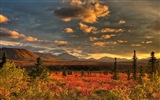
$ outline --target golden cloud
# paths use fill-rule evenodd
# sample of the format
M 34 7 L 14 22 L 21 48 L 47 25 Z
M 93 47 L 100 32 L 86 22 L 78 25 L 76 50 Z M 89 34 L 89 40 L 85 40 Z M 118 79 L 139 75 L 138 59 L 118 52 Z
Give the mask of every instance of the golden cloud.
M 126 30 L 122 29 L 113 29 L 109 28 L 105 28 L 101 30 L 101 33 L 112 33 L 123 32 Z
M 112 37 L 109 35 L 103 35 L 102 38 L 104 39 L 108 39 Z
M 118 43 L 127 43 L 129 41 L 122 40 L 118 40 Z
M 15 46 L 21 45 L 21 43 L 19 42 L 7 41 L 1 40 L 0 45 Z
M 125 24 L 127 22 L 125 20 L 121 20 L 117 23 L 120 24 Z
M 5 28 L 0 28 L 0 36 L 5 37 L 7 37 L 17 39 L 21 37 L 22 37 L 22 38 L 26 36 L 23 34 L 19 34 L 18 32 L 9 30 Z
M 100 4 L 101 3 L 96 2 L 92 3 L 94 2 L 84 2 L 86 1 L 82 2 L 81 0 L 71 0 L 69 7 L 65 7 L 58 9 L 55 10 L 55 14 L 59 17 L 64 21 L 71 21 L 73 19 L 79 19 L 83 21 L 84 22 L 89 23 L 93 23 L 97 22 L 97 19 L 100 18 L 104 17 L 110 14 L 108 13 L 110 12 L 108 8 L 108 6 Z
M 101 39 L 108 39 L 116 35 L 112 34 L 110 35 L 102 35 Z
M 81 30 L 85 33 L 91 33 L 91 32 L 95 34 L 96 32 L 97 34 L 96 30 L 97 32 L 97 28 L 92 26 L 88 26 L 82 23 L 79 23 L 80 29 Z
M 131 46 L 143 46 L 140 44 L 131 44 Z
M 73 33 L 74 32 L 72 28 L 65 28 L 65 31 L 68 33 Z
M 89 56 L 90 58 L 99 59 L 103 57 L 109 57 L 116 58 L 114 57 L 121 58 L 132 59 L 132 55 L 134 54 L 131 53 L 123 55 L 125 54 L 122 54 L 122 55 L 107 53 L 92 53 L 94 54 L 89 54 Z M 141 59 L 150 57 L 150 54 L 148 53 L 140 53 L 138 54 L 137 54 L 139 59 Z M 156 53 L 157 57 L 158 58 L 160 58 L 160 52 Z
M 114 41 L 105 42 L 98 41 L 94 43 L 93 43 L 92 47 L 93 46 L 97 47 L 95 46 L 102 47 L 106 47 L 106 45 L 116 45 L 117 43 L 118 42 Z
M 23 34 L 17 33 L 19 32 L 9 30 L 5 28 L 0 28 L 0 36 L 3 37 L 11 38 L 15 39 L 19 39 L 20 38 L 25 41 L 38 41 L 38 39 L 30 36 L 27 36 Z
M 146 44 L 151 44 L 153 42 L 151 41 L 146 41 Z
M 143 44 L 150 44 L 154 42 L 152 41 L 148 41 L 144 42 L 140 42 Z
M 23 39 L 23 40 L 32 42 L 33 41 L 38 41 L 38 39 L 30 36 L 28 36 Z
M 64 46 L 70 43 L 66 42 L 68 41 L 63 41 L 55 40 L 54 43 L 55 43 L 59 46 Z
M 89 38 L 91 42 L 92 41 L 100 40 L 96 37 L 91 37 Z
M 95 42 L 92 46 L 105 47 L 105 44 L 107 43 L 103 42 Z
M 9 21 L 9 19 L 5 16 L 1 14 L 0 15 L 0 23 L 5 23 Z
M 104 42 L 107 44 L 113 44 L 111 45 L 115 44 L 114 45 L 118 43 L 114 41 L 112 42 Z

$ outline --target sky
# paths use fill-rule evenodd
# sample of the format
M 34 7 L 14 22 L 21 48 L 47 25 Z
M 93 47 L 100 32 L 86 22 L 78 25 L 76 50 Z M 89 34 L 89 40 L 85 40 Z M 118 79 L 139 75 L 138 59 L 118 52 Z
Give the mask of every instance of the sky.
M 98 59 L 105 56 L 110 57 L 114 57 L 131 59 L 133 56 L 133 51 L 136 50 L 138 58 L 143 58 L 150 57 L 150 53 L 154 50 L 156 58 L 160 58 L 160 0 L 1 0 L 0 7 L 0 47 L 25 48 L 35 52 L 50 53 L 57 55 L 63 53 L 67 53 L 71 54 L 80 58 L 93 58 Z

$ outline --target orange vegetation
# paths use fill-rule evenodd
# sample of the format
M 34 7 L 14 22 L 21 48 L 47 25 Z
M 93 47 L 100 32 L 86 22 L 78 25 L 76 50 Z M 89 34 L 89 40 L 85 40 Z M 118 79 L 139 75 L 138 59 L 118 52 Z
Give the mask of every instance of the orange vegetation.
M 101 89 L 102 90 L 121 89 L 119 88 L 132 87 L 135 83 L 136 85 L 136 82 L 132 80 L 127 80 L 127 75 L 123 73 L 121 73 L 119 74 L 120 78 L 119 80 L 113 80 L 112 78 L 112 74 L 95 73 L 93 73 L 90 75 L 86 73 L 84 74 L 86 75 L 81 75 L 81 73 L 80 72 L 74 73 L 71 74 L 73 75 L 68 75 L 64 77 L 60 71 L 58 74 L 53 73 L 52 72 L 51 77 L 54 81 L 53 82 L 54 89 L 55 91 L 55 87 L 58 91 L 66 90 L 64 89 L 69 89 L 76 90 L 80 92 L 84 95 L 88 95 L 92 93 L 95 90 Z

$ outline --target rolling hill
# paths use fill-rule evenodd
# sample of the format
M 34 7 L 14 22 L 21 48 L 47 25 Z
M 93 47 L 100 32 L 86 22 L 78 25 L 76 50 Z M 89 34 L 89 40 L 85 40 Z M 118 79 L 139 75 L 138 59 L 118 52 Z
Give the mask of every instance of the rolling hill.
M 46 59 L 50 60 L 54 60 L 52 61 L 58 60 L 60 59 L 56 57 L 58 56 L 55 56 L 50 53 L 39 53 L 35 52 L 35 54 L 36 54 L 43 59 L 48 60 Z
M 5 52 L 8 59 L 13 60 L 34 60 L 38 57 L 41 57 L 43 59 L 41 60 L 51 61 L 58 60 L 58 58 L 57 57 L 52 55 L 53 54 L 46 53 L 48 54 L 42 53 L 36 53 L 26 49 L 16 48 L 1 48 L 0 51 L 0 58 L 1 58 L 4 52 Z
M 38 55 L 34 53 L 29 50 L 25 49 L 13 48 L 1 48 L 0 51 L 0 55 L 1 57 L 4 52 L 5 52 L 8 59 L 15 60 L 32 60 L 37 58 L 38 56 Z

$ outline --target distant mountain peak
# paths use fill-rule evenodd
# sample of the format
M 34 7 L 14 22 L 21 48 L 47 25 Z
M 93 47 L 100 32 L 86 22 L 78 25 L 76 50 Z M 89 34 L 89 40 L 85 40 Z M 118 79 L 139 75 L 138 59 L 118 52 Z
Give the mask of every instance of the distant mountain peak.
M 99 61 L 111 62 L 115 62 L 114 61 L 115 58 L 105 56 L 105 57 L 100 58 Z M 127 59 L 125 58 L 117 58 L 117 60 L 121 62 L 122 61 L 127 61 Z
M 61 53 L 63 54 L 59 54 L 57 57 L 62 60 L 79 60 L 79 58 L 68 53 Z

